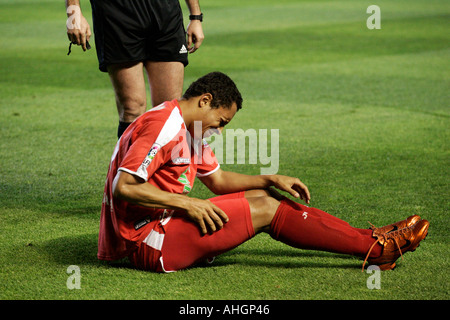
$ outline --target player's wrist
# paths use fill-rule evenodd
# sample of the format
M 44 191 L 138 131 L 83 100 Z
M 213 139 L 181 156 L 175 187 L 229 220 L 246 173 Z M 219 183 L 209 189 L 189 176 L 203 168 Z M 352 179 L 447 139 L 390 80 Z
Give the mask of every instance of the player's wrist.
M 268 188 L 276 185 L 276 175 L 262 175 L 265 181 L 265 188 Z

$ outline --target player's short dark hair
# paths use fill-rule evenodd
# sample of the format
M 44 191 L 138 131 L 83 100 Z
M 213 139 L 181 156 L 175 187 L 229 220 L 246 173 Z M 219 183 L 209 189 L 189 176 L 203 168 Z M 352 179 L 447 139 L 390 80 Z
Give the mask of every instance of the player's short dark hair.
M 211 108 L 217 108 L 220 106 L 230 108 L 234 102 L 237 106 L 237 110 L 241 109 L 243 100 L 241 94 L 233 80 L 225 74 L 221 72 L 212 72 L 203 76 L 191 84 L 182 97 L 188 99 L 192 97 L 197 97 L 203 95 L 201 94 L 210 93 L 213 97 L 211 104 Z

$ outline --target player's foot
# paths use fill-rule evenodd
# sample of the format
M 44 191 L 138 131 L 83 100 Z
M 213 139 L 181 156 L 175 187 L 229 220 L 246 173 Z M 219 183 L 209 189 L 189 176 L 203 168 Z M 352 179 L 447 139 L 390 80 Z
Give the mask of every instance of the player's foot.
M 373 230 L 373 237 L 377 237 L 390 232 L 402 229 L 406 227 L 411 227 L 415 224 L 422 219 L 417 215 L 413 215 L 404 220 L 382 227 L 378 228 L 369 222 L 371 224 L 371 228 L 369 228 Z
M 377 265 L 382 270 L 391 270 L 396 266 L 395 261 L 401 256 L 403 260 L 403 254 L 409 251 L 413 251 L 418 247 L 420 242 L 428 235 L 429 222 L 426 220 L 421 220 L 412 226 L 408 226 L 404 228 L 386 233 L 382 235 L 374 236 L 377 239 L 369 250 L 363 264 L 363 269 L 364 271 L 365 262 L 368 261 L 370 265 Z M 369 258 L 370 253 L 376 244 L 380 244 L 383 248 L 380 256 L 376 258 Z

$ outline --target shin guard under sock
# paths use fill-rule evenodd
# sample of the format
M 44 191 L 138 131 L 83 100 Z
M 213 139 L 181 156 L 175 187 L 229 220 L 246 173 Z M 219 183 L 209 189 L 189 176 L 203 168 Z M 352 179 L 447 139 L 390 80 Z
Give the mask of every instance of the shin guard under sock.
M 348 223 L 321 210 L 304 206 L 288 199 L 283 199 L 280 204 L 270 226 L 270 234 L 273 238 L 296 248 L 318 250 L 353 255 L 364 257 L 376 239 L 371 236 L 371 231 L 367 229 L 360 229 L 352 227 Z M 371 253 L 371 257 L 378 257 L 381 253 L 381 245 L 376 245 Z

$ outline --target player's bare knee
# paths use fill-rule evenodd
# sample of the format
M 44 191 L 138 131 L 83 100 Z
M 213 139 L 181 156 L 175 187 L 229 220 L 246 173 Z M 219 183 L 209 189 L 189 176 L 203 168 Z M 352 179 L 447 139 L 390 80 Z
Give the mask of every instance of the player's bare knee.
M 245 196 L 246 198 L 259 197 L 271 197 L 279 201 L 283 200 L 285 197 L 279 193 L 276 189 L 272 188 L 267 188 L 269 189 L 254 189 L 246 191 L 245 192 Z
M 256 231 L 262 231 L 265 227 L 269 226 L 273 219 L 280 203 L 279 201 L 272 197 L 268 196 L 264 197 L 253 197 L 247 199 L 249 203 L 252 217 L 253 224 Z
M 269 191 L 265 189 L 255 189 L 246 191 L 245 192 L 244 196 L 247 198 L 258 197 L 266 197 L 270 195 Z

